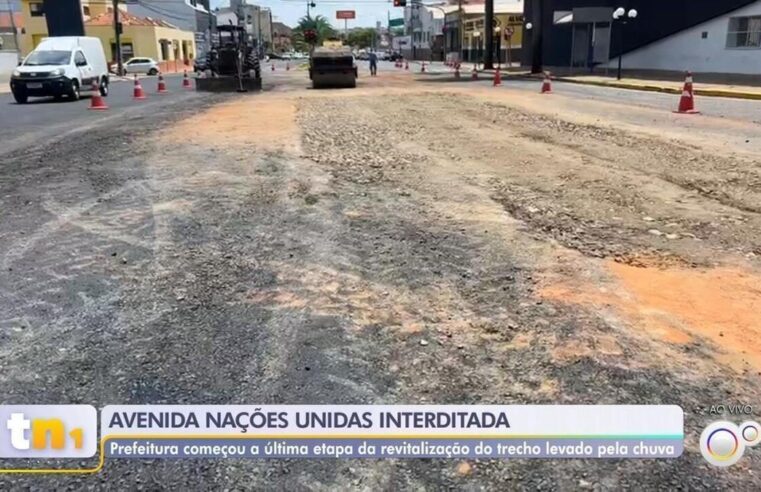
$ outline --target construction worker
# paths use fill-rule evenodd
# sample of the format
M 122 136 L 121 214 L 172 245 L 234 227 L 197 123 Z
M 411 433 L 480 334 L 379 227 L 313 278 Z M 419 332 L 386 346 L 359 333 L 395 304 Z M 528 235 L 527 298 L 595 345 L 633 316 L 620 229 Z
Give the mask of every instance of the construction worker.
M 373 51 L 371 51 L 368 56 L 370 72 L 371 72 L 371 76 L 376 76 L 377 74 L 377 62 L 378 58 L 376 53 Z

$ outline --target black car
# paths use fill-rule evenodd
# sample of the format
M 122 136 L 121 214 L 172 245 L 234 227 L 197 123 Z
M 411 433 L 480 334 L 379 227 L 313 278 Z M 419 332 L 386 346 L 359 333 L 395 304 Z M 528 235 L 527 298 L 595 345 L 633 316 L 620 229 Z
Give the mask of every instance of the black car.
M 388 58 L 390 62 L 391 61 L 395 61 L 403 59 L 403 56 L 400 54 L 402 53 L 393 52 L 395 53 L 391 53 Z

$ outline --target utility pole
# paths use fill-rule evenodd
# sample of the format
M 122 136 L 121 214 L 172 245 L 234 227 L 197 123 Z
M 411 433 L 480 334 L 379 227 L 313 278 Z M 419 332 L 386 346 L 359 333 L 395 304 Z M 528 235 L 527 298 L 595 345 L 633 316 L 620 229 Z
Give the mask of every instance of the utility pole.
M 493 69 L 494 67 L 493 61 L 494 49 L 494 0 L 485 0 L 485 20 L 484 24 L 485 46 L 484 69 Z
M 207 70 L 210 68 L 212 45 L 213 26 L 214 26 L 213 20 L 213 16 L 210 4 L 210 0 L 207 4 L 207 8 L 209 17 L 208 22 L 208 34 L 206 40 L 206 49 L 205 54 L 207 63 L 205 65 Z
M 462 6 L 463 0 L 458 0 L 458 39 L 457 43 L 458 53 L 457 61 L 460 62 L 464 61 L 462 56 L 463 52 L 464 26 L 463 18 L 464 12 Z
M 119 10 L 118 6 L 119 0 L 112 0 L 113 8 L 113 17 L 115 37 L 115 54 L 117 65 L 117 73 L 121 76 L 123 73 L 123 65 L 121 43 L 121 33 L 122 27 L 119 18 Z
M 542 0 L 532 0 L 532 14 L 531 25 L 532 23 L 531 38 L 532 66 L 531 73 L 537 74 L 543 71 L 543 4 Z
M 391 23 L 390 14 L 390 10 L 387 10 L 388 35 L 389 45 L 392 52 L 394 51 L 393 36 L 391 29 L 391 26 L 390 21 Z
M 257 14 L 257 50 L 260 57 L 263 57 L 263 49 L 262 44 L 263 38 L 261 20 L 262 10 L 263 9 L 259 8 L 256 10 Z

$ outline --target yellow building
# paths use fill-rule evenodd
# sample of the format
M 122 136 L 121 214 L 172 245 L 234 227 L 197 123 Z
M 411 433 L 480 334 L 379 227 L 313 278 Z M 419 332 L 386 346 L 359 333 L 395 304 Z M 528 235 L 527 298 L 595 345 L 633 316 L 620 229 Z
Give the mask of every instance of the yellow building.
M 44 2 L 41 0 L 21 0 L 21 11 L 24 21 L 24 31 L 21 37 L 21 48 L 22 54 L 26 55 L 36 47 L 42 39 L 48 36 L 46 19 L 44 12 Z M 110 3 L 104 0 L 80 0 L 82 8 L 83 21 L 87 21 L 92 17 L 112 11 Z M 126 5 L 119 5 L 120 11 L 126 11 Z
M 455 59 L 461 55 L 461 60 L 472 62 L 479 62 L 483 60 L 485 53 L 485 7 L 483 3 L 462 5 L 462 11 L 455 6 L 448 6 L 445 11 L 445 48 L 451 58 L 454 54 Z M 509 61 L 514 63 L 519 61 L 523 40 L 523 21 L 522 2 L 516 2 L 509 4 L 495 4 L 493 32 L 494 38 L 494 62 L 505 63 Z
M 508 61 L 515 62 L 521 60 L 516 60 L 515 52 L 521 50 L 523 38 L 523 17 L 522 13 L 512 11 L 508 8 L 501 12 L 498 6 L 495 6 L 495 18 L 494 37 L 495 49 L 499 50 L 499 60 L 494 61 L 504 63 Z M 470 52 L 469 60 L 477 60 L 482 58 L 485 43 L 484 36 L 485 17 L 482 12 L 465 17 L 463 24 L 464 48 Z
M 146 17 L 140 17 L 129 14 L 124 5 L 120 5 L 120 21 L 122 25 L 121 43 L 123 60 L 134 56 L 152 58 L 160 63 L 163 71 L 181 70 L 192 65 L 196 50 L 194 32 L 184 31 L 164 21 Z M 113 12 L 109 2 L 102 0 L 81 0 L 83 18 L 85 25 L 85 35 L 99 38 L 102 42 L 107 59 L 115 62 L 115 36 L 113 24 Z M 22 0 L 22 11 L 25 29 L 21 41 L 22 54 L 26 55 L 36 47 L 42 39 L 48 36 L 42 0 Z
M 162 66 L 162 71 L 172 71 L 181 70 L 192 64 L 195 54 L 195 37 L 193 32 L 183 31 L 164 21 L 146 17 L 138 17 L 123 11 L 120 20 L 123 26 L 121 38 L 122 53 L 125 60 L 134 56 L 151 58 L 159 62 Z M 94 17 L 85 22 L 85 31 L 87 36 L 98 37 L 103 44 L 107 59 L 115 61 L 115 39 L 112 13 L 108 12 Z

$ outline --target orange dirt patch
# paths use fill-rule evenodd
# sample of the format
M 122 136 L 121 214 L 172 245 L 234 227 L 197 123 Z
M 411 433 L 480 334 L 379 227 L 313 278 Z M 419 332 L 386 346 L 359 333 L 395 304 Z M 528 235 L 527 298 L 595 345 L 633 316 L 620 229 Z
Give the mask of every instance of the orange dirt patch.
M 686 344 L 699 337 L 709 340 L 719 348 L 718 359 L 737 369 L 747 369 L 749 365 L 761 371 L 761 276 L 735 268 L 718 268 L 707 270 L 680 268 L 663 269 L 634 267 L 610 261 L 605 265 L 615 281 L 613 285 L 602 287 L 585 284 L 562 284 L 545 286 L 539 294 L 552 300 L 612 309 L 637 328 L 656 338 L 674 344 Z
M 556 343 L 556 347 L 552 351 L 552 356 L 555 361 L 574 361 L 581 357 L 608 356 L 621 356 L 623 351 L 616 340 L 612 336 L 599 335 L 585 340 L 577 339 L 568 340 L 561 343 Z
M 163 138 L 174 143 L 187 143 L 191 137 L 202 130 L 205 141 L 220 147 L 235 145 L 253 145 L 260 148 L 273 149 L 292 148 L 299 145 L 300 138 L 296 121 L 296 106 L 292 99 L 280 96 L 270 97 L 259 95 L 243 96 L 235 102 L 217 105 L 208 110 L 182 121 L 163 134 Z

